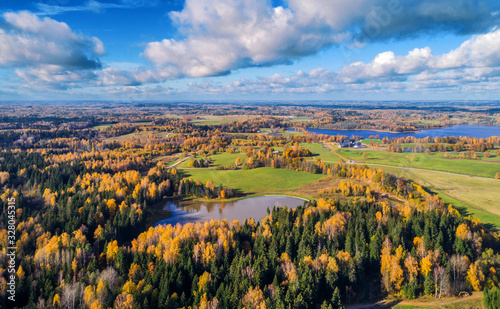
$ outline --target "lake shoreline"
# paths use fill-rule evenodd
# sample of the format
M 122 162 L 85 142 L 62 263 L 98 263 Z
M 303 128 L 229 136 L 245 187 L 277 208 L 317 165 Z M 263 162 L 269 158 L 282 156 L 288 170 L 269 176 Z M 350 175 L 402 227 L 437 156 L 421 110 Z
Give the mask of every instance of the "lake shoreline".
M 199 201 L 195 199 L 185 200 L 181 198 L 167 199 L 162 211 L 169 211 L 171 215 L 155 221 L 152 226 L 167 224 L 173 225 L 208 221 L 211 220 L 226 220 L 231 221 L 235 220 L 242 221 L 252 218 L 259 221 L 268 214 L 268 210 L 277 207 L 286 207 L 293 209 L 299 206 L 310 203 L 309 199 L 282 194 L 265 193 L 264 194 L 248 196 L 234 201 L 222 200 L 211 200 L 207 202 Z
M 485 139 L 494 136 L 500 136 L 500 126 L 472 125 L 456 125 L 454 126 L 446 127 L 422 130 L 413 132 L 400 133 L 369 130 L 363 130 L 357 129 L 349 130 L 313 129 L 308 129 L 307 132 L 320 135 L 337 136 L 358 136 L 364 139 L 366 139 L 373 135 L 379 135 L 380 139 L 385 138 L 400 138 L 413 137 L 419 139 L 425 138 L 446 137 L 453 137 L 457 138 L 461 137 L 478 138 Z
M 322 130 L 341 131 L 370 131 L 384 133 L 398 134 L 413 133 L 421 132 L 423 130 L 414 131 L 410 131 L 396 132 L 384 130 L 376 129 L 338 129 L 318 128 L 311 128 L 309 129 L 318 130 Z M 304 130 L 314 134 L 317 134 L 306 129 L 304 129 Z M 445 128 L 447 127 L 442 127 L 438 128 L 434 128 L 436 129 L 440 129 Z M 432 129 L 427 129 L 430 130 Z

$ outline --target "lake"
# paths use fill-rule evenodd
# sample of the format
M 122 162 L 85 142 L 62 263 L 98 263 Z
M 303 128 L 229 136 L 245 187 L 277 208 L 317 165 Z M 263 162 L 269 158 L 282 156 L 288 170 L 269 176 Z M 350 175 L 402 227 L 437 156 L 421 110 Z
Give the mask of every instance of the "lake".
M 172 217 L 158 221 L 155 225 L 164 224 L 169 224 L 174 225 L 178 223 L 182 224 L 208 221 L 212 219 L 217 220 L 227 219 L 229 221 L 238 220 L 242 222 L 246 219 L 252 218 L 258 221 L 267 215 L 267 208 L 271 210 L 274 206 L 279 207 L 287 206 L 287 208 L 295 208 L 300 205 L 303 205 L 307 200 L 288 196 L 270 195 L 266 196 L 251 197 L 231 202 L 209 202 L 187 201 L 176 200 L 167 202 L 164 207 L 164 210 L 168 210 L 172 213 Z
M 493 136 L 500 136 L 500 126 L 487 126 L 465 125 L 458 125 L 445 128 L 432 129 L 409 133 L 395 133 L 383 132 L 368 130 L 338 130 L 316 129 L 307 129 L 307 131 L 318 134 L 333 135 L 342 135 L 350 137 L 354 135 L 364 138 L 367 138 L 371 135 L 379 135 L 381 139 L 385 137 L 392 138 L 397 138 L 411 136 L 416 138 L 435 137 L 440 137 L 451 136 L 458 137 L 487 138 Z

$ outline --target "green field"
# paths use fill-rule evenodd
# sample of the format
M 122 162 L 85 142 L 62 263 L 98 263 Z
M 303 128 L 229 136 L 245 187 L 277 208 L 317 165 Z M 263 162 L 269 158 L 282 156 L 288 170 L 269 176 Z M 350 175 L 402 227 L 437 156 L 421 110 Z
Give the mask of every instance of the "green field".
M 116 124 L 103 124 L 105 125 L 94 126 L 93 129 L 100 130 L 101 130 L 108 127 L 114 126 Z
M 463 215 L 472 215 L 481 220 L 481 222 L 495 225 L 495 227 L 500 228 L 500 180 L 474 177 L 463 175 L 456 175 L 443 172 L 433 171 L 427 171 L 384 166 L 370 165 L 373 168 L 380 168 L 386 171 L 407 179 L 412 179 L 418 183 L 430 189 L 442 199 L 445 203 L 454 205 Z
M 276 133 L 283 135 L 282 136 L 300 135 L 302 135 L 302 132 L 300 131 L 290 131 L 282 130 Z M 266 134 L 271 132 L 271 129 L 269 128 L 262 128 L 260 129 L 261 133 Z
M 225 115 L 221 116 L 215 115 L 217 116 L 211 115 L 198 115 L 196 116 L 202 119 L 195 119 L 191 120 L 192 123 L 199 124 L 208 124 L 215 125 L 223 123 L 229 123 L 241 121 L 248 119 L 251 119 L 256 118 L 261 116 L 253 115 Z
M 246 154 L 242 153 L 235 153 L 231 154 L 227 153 L 217 153 L 216 155 L 212 155 L 208 156 L 212 161 L 212 166 L 223 166 L 234 165 L 237 157 L 241 157 L 241 164 L 243 164 L 246 160 Z M 192 159 L 188 159 L 177 166 L 179 168 L 185 168 L 189 167 L 189 163 Z M 197 159 L 201 158 L 197 155 Z
M 300 145 L 302 148 L 306 148 L 310 150 L 314 157 L 317 158 L 319 157 L 322 161 L 330 162 L 334 162 L 343 161 L 341 160 L 343 159 L 333 152 L 328 148 L 321 143 L 308 144 L 306 143 L 301 143 Z
M 368 145 L 372 143 L 372 142 L 378 145 L 381 145 L 382 143 L 382 141 L 378 139 L 365 139 L 360 142 L 363 144 Z
M 288 116 L 290 117 L 285 117 L 291 122 L 303 122 L 313 120 L 309 117 L 303 116 Z
M 264 168 L 259 168 L 250 170 L 225 170 L 203 169 L 180 169 L 179 171 L 183 176 L 188 177 L 192 176 L 194 180 L 200 179 L 203 183 L 209 179 L 213 180 L 215 185 L 221 184 L 228 187 L 239 190 L 241 193 L 250 194 L 276 192 L 284 191 L 294 189 L 298 187 L 318 180 L 324 177 L 324 175 L 293 171 L 284 169 Z
M 452 159 L 443 158 L 441 154 L 431 153 L 433 154 L 417 153 L 395 153 L 383 151 L 338 149 L 339 154 L 356 161 L 373 164 L 384 164 L 402 167 L 409 167 L 443 171 L 461 174 L 494 178 L 495 174 L 500 171 L 500 162 L 491 162 L 480 160 Z M 362 157 L 363 153 L 367 153 L 367 158 Z

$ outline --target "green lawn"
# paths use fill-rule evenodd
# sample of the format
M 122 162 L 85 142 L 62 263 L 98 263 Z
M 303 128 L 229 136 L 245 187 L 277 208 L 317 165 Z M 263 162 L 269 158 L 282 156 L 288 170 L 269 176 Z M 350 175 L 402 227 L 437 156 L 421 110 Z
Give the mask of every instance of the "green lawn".
M 319 157 L 322 161 L 335 162 L 335 163 L 342 159 L 328 148 L 321 143 L 307 144 L 309 143 L 302 143 L 299 145 L 303 148 L 306 148 L 310 150 L 314 157 L 317 158 Z
M 303 122 L 313 120 L 309 117 L 305 116 L 290 116 L 288 117 L 287 117 L 290 122 Z
M 282 136 L 300 135 L 302 135 L 302 131 L 292 131 L 282 130 L 276 133 L 283 135 Z M 262 134 L 266 134 L 271 132 L 271 129 L 269 128 L 261 128 L 260 130 Z
M 434 153 L 430 154 L 420 153 L 393 153 L 385 151 L 359 150 L 338 149 L 339 153 L 347 158 L 366 163 L 377 164 L 384 164 L 402 167 L 410 167 L 436 170 L 463 174 L 494 178 L 495 174 L 500 171 L 500 162 L 491 162 L 480 160 L 452 159 L 443 158 L 441 153 Z M 363 153 L 367 153 L 368 157 L 366 159 L 362 157 Z
M 221 184 L 239 190 L 243 193 L 249 194 L 256 193 L 276 192 L 294 189 L 308 183 L 321 179 L 324 175 L 293 171 L 292 170 L 268 168 L 259 168 L 250 170 L 225 170 L 203 169 L 179 169 L 179 172 L 186 177 L 192 176 L 194 180 L 199 179 L 204 183 L 209 179 L 214 181 L 215 185 Z
M 246 154 L 244 153 L 235 153 L 231 154 L 227 153 L 218 153 L 215 155 L 211 155 L 207 157 L 209 158 L 213 161 L 212 166 L 223 166 L 234 165 L 237 157 L 241 157 L 241 164 L 243 164 L 246 160 Z M 178 168 L 184 168 L 189 167 L 189 162 L 192 160 L 190 159 L 187 160 L 178 165 Z M 201 158 L 197 155 L 197 159 Z
M 110 127 L 116 124 L 103 124 L 105 125 L 94 126 L 93 129 L 100 130 L 104 129 L 105 128 Z
M 242 121 L 248 119 L 256 118 L 261 116 L 255 115 L 220 115 L 222 116 L 214 115 L 197 115 L 196 116 L 202 118 L 200 119 L 195 119 L 191 120 L 192 123 L 199 124 L 210 124 L 215 125 L 223 123 L 228 123 Z
M 412 179 L 436 193 L 445 203 L 454 205 L 464 216 L 470 214 L 481 220 L 481 222 L 494 225 L 500 229 L 500 189 L 500 180 L 479 178 L 462 175 L 454 175 L 441 172 L 406 169 L 395 167 L 378 166 L 374 165 L 369 167 L 376 168 L 380 168 L 386 171 L 408 179 Z
M 369 145 L 373 142 L 374 143 L 378 145 L 381 145 L 382 143 L 382 141 L 378 139 L 365 139 L 361 141 L 362 144 Z

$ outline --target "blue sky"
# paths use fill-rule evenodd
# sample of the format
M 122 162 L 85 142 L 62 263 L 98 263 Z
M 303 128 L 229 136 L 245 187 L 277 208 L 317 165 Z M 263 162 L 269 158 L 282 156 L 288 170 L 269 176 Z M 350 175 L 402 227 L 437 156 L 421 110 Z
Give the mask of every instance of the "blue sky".
M 496 100 L 500 98 L 500 8 L 498 1 L 452 0 L 291 0 L 283 1 L 253 0 L 117 0 L 113 1 L 99 0 L 86 1 L 58 0 L 31 1 L 3 0 L 0 4 L 0 100 L 116 100 L 131 101 L 154 100 L 462 100 Z

